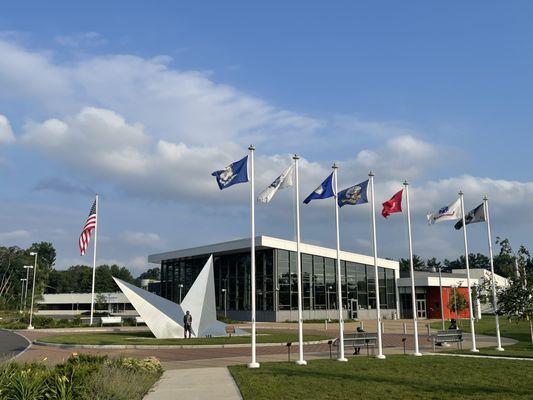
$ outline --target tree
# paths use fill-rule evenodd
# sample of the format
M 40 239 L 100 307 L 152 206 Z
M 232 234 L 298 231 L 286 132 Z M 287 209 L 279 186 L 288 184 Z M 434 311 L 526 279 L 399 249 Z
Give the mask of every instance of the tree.
M 97 293 L 95 297 L 95 309 L 98 310 L 106 310 L 107 308 L 107 301 L 106 296 L 101 293 Z
M 150 269 L 149 269 L 139 275 L 138 279 L 147 279 L 160 280 L 160 267 L 155 267 Z
M 426 265 L 420 256 L 419 256 L 415 254 L 413 256 L 413 267 L 415 271 L 424 271 L 428 270 Z M 408 259 L 401 258 L 399 262 L 400 264 L 400 270 L 403 271 L 410 271 L 410 260 Z
M 428 270 L 433 271 L 433 270 L 438 271 L 439 268 L 442 268 L 442 263 L 439 261 L 434 257 L 432 257 L 426 261 L 426 263 Z
M 504 316 L 513 321 L 529 321 L 530 333 L 530 340 L 533 347 L 533 285 L 531 279 L 527 280 L 524 276 L 517 277 L 511 278 L 509 286 L 500 289 L 498 295 L 498 314 Z
M 466 297 L 455 288 L 452 288 L 453 292 L 449 299 L 447 304 L 449 311 L 454 313 L 458 319 L 462 312 L 468 307 L 468 303 Z

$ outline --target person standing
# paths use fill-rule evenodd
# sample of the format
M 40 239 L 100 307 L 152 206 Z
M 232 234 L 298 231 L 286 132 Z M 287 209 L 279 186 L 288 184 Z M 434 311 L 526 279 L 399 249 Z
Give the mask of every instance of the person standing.
M 184 328 L 184 338 L 187 338 L 187 333 L 188 331 L 189 335 L 188 337 L 191 338 L 192 318 L 192 316 L 189 311 L 186 311 L 186 313 L 183 318 Z

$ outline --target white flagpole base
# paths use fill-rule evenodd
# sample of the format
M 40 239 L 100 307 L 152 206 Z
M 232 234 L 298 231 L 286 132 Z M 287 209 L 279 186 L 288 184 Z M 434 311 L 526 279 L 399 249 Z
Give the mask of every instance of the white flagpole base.
M 248 368 L 252 369 L 256 368 L 260 368 L 260 364 L 257 362 L 250 362 L 252 363 L 248 363 L 247 366 Z
M 375 358 L 380 359 L 386 359 L 386 356 L 382 354 L 378 355 L 377 354 Z
M 419 357 L 423 355 L 424 354 L 417 352 L 419 353 L 413 353 L 413 356 L 415 356 Z
M 504 351 L 504 348 L 500 347 L 496 347 L 495 350 L 500 351 Z
M 479 353 L 479 350 L 476 348 L 474 348 L 470 350 L 471 352 L 475 353 Z
M 297 360 L 295 363 L 298 365 L 307 365 L 307 361 L 303 360 Z
M 27 330 L 34 330 L 34 326 L 30 325 L 27 327 Z
M 337 358 L 337 361 L 342 362 L 346 362 L 349 361 L 345 358 Z

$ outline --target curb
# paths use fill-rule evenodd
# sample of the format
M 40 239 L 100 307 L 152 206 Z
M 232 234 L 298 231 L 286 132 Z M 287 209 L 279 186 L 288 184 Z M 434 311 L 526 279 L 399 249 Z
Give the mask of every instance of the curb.
M 53 347 L 67 349 L 72 349 L 76 348 L 80 349 L 207 349 L 230 348 L 247 348 L 251 346 L 251 343 L 235 344 L 203 345 L 88 345 L 48 343 L 36 340 L 32 344 L 49 347 Z M 280 343 L 257 343 L 256 347 L 269 347 L 286 346 L 286 342 Z M 306 345 L 327 344 L 330 339 L 325 340 L 303 342 L 303 344 Z
M 424 355 L 442 356 L 455 357 L 469 358 L 494 359 L 518 360 L 521 361 L 533 361 L 533 358 L 522 357 L 506 356 L 500 356 L 480 355 L 458 354 L 442 352 L 443 353 L 435 353 L 429 352 L 431 353 L 424 353 Z
M 12 333 L 13 333 L 26 340 L 28 344 L 25 349 L 21 351 L 15 355 L 8 359 L 9 360 L 14 360 L 25 353 L 25 352 L 29 350 L 33 343 L 29 339 L 17 332 L 12 330 L 1 328 L 0 329 L 1 330 L 6 331 Z

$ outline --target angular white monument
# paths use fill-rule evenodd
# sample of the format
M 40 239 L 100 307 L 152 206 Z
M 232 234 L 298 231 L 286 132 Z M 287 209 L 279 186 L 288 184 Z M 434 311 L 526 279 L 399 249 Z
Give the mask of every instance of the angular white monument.
M 213 259 L 211 255 L 180 305 L 116 278 L 113 278 L 119 287 L 139 314 L 156 338 L 162 339 L 171 338 L 184 338 L 183 318 L 186 311 L 190 312 L 193 319 L 191 337 L 226 336 L 226 324 L 216 320 L 216 311 L 213 264 Z M 249 335 L 246 331 L 235 328 L 235 335 Z

